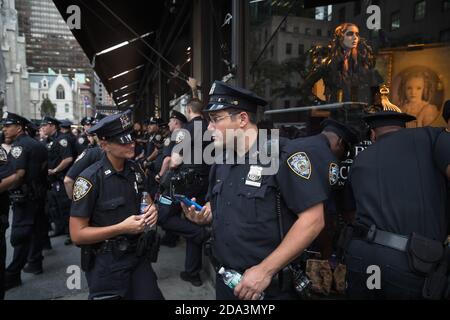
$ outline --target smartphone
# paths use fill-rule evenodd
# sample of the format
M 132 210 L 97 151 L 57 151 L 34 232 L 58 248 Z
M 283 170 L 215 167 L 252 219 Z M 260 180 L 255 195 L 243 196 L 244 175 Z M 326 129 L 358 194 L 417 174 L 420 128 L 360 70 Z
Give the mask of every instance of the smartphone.
M 194 206 L 196 210 L 201 211 L 203 207 L 197 203 L 187 198 L 185 195 L 175 194 L 174 197 L 177 201 L 179 201 L 183 203 L 187 206 L 190 207 L 190 206 Z

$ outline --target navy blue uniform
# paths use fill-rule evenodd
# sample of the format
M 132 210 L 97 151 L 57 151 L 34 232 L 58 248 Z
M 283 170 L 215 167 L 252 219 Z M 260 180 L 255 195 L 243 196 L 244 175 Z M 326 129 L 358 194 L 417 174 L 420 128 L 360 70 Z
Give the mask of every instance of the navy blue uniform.
M 15 197 L 12 197 L 13 215 L 11 235 L 11 243 L 14 248 L 14 253 L 13 260 L 7 268 L 7 276 L 20 278 L 20 273 L 26 263 L 28 258 L 29 265 L 36 270 L 42 269 L 42 248 L 45 235 L 47 223 L 45 213 L 45 203 L 47 188 L 47 153 L 45 148 L 41 143 L 25 134 L 21 134 L 15 138 L 9 155 L 9 159 L 15 171 L 24 170 L 25 174 L 23 182 L 20 186 L 9 192 Z
M 356 216 L 357 224 L 368 228 L 372 226 L 379 230 L 393 234 L 406 242 L 413 232 L 427 238 L 443 243 L 448 234 L 446 216 L 446 177 L 436 164 L 441 164 L 441 168 L 450 163 L 449 151 L 450 136 L 436 128 L 418 128 L 416 129 L 405 129 L 395 132 L 387 133 L 378 138 L 376 142 L 358 155 L 354 162 L 350 175 L 350 180 L 356 203 Z M 346 257 L 348 286 L 347 293 L 350 298 L 363 299 L 371 298 L 380 299 L 421 299 L 425 276 L 411 270 L 405 250 L 400 245 L 399 249 L 355 237 L 350 243 Z M 381 290 L 368 290 L 366 283 L 368 275 L 365 269 L 370 265 L 378 265 L 381 271 Z
M 138 184 L 144 180 L 138 176 L 142 174 L 132 162 L 126 160 L 123 172 L 116 172 L 105 155 L 101 160 L 90 166 L 80 174 L 75 182 L 73 194 L 73 201 L 71 211 L 71 217 L 88 217 L 90 225 L 96 227 L 104 227 L 119 223 L 131 215 L 139 213 L 140 194 Z M 117 257 L 111 252 L 104 252 L 97 254 L 93 268 L 86 273 L 90 293 L 88 298 L 92 299 L 109 295 L 117 295 L 126 299 L 164 299 L 157 284 L 157 278 L 150 263 L 143 258 L 138 258 L 135 251 L 131 251 Z M 131 243 L 137 241 L 136 236 L 125 235 Z
M 208 184 L 209 166 L 205 165 L 202 159 L 204 149 L 208 144 L 208 142 L 203 141 L 202 137 L 208 126 L 207 122 L 200 117 L 196 117 L 183 125 L 183 130 L 178 131 L 175 135 L 175 140 L 163 149 L 163 158 L 171 155 L 175 146 L 180 143 L 190 135 L 189 145 L 191 146 L 191 150 L 189 160 L 187 154 L 180 154 L 183 158 L 183 163 L 173 172 L 167 174 L 187 173 L 190 170 L 195 177 L 193 183 L 186 184 L 182 187 L 184 195 L 190 198 L 195 197 L 198 203 L 203 204 L 207 192 Z M 197 277 L 202 265 L 202 245 L 204 240 L 206 240 L 206 233 L 203 227 L 195 224 L 188 220 L 181 218 L 181 207 L 179 203 L 174 203 L 171 205 L 160 204 L 159 223 L 166 231 L 186 238 L 186 248 L 185 271 L 183 277 L 188 278 L 192 276 Z M 194 145 L 195 139 L 200 142 L 198 152 L 201 152 L 200 157 L 197 154 L 197 160 L 201 163 L 195 164 L 194 159 L 195 152 Z
M 329 179 L 327 163 L 330 153 L 322 143 L 315 143 L 323 137 L 316 137 L 309 139 L 300 139 L 292 141 L 280 139 L 280 163 L 278 173 L 270 175 L 261 175 L 264 165 L 251 165 L 248 160 L 243 164 L 215 164 L 211 169 L 208 197 L 211 203 L 212 217 L 212 253 L 218 264 L 238 271 L 242 273 L 247 269 L 260 263 L 277 248 L 281 241 L 277 211 L 276 193 L 280 193 L 284 233 L 285 234 L 297 218 L 297 215 L 313 206 L 325 201 L 329 195 Z M 237 299 L 230 288 L 224 285 L 222 280 L 219 276 L 216 281 L 216 299 Z M 286 299 L 295 297 L 292 289 L 283 292 L 275 285 L 272 290 L 266 290 L 264 299 Z M 244 159 L 249 160 L 248 152 Z
M 3 191 L 5 192 L 0 193 L 0 300 L 4 299 L 5 272 L 6 254 L 6 245 L 5 232 L 9 225 L 8 221 L 9 207 L 9 198 L 8 191 Z M 12 175 L 14 172 L 11 162 L 7 162 L 7 154 L 5 150 L 0 146 L 0 182 L 5 178 Z
M 104 153 L 100 147 L 96 145 L 97 146 L 91 146 L 84 150 L 76 159 L 73 164 L 70 168 L 66 175 L 67 176 L 72 179 L 75 180 L 80 173 L 91 165 L 98 161 L 102 158 Z
M 70 199 L 68 198 L 64 188 L 63 179 L 66 173 L 70 169 L 68 167 L 55 175 L 47 176 L 51 185 L 51 189 L 48 193 L 48 210 L 50 219 L 55 225 L 55 235 L 67 233 L 68 219 L 70 208 Z M 48 159 L 48 169 L 55 169 L 61 162 L 61 161 L 72 156 L 72 151 L 68 140 L 65 135 L 57 132 L 55 134 L 47 139 Z
M 84 133 L 83 133 L 76 139 L 75 144 L 75 148 L 78 155 L 82 153 L 88 146 L 89 145 L 89 141 L 86 134 Z

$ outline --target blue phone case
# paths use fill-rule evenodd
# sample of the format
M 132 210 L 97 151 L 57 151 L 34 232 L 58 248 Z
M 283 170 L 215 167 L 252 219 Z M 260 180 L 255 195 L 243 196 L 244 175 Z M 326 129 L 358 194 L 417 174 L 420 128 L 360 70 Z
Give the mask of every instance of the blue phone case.
M 182 202 L 189 207 L 193 205 L 196 209 L 197 210 L 201 211 L 203 207 L 201 206 L 197 203 L 187 198 L 186 196 L 182 195 L 174 195 L 174 196 L 178 201 Z

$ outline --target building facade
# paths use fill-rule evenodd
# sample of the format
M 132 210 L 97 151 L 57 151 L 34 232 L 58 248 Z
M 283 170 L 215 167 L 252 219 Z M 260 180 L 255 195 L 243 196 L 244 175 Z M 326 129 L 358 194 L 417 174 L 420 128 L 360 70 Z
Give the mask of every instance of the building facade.
M 47 72 L 48 67 L 56 70 L 61 69 L 64 74 L 72 75 L 77 72 L 85 73 L 90 79 L 92 76 L 92 69 L 85 55 L 51 0 L 16 0 L 16 7 L 19 14 L 19 33 L 25 37 L 26 41 L 26 54 L 28 63 L 33 72 Z
M 17 113 L 29 118 L 31 114 L 28 107 L 29 95 L 28 75 L 25 54 L 25 38 L 19 35 L 17 20 L 17 13 L 14 0 L 4 0 L 0 2 L 0 107 L 5 111 Z

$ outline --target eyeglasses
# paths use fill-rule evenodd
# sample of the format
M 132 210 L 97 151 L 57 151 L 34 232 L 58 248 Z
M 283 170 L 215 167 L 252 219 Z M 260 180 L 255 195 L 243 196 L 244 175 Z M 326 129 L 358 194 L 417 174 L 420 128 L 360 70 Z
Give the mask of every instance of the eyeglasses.
M 228 117 L 231 117 L 240 113 L 241 112 L 236 112 L 234 113 L 230 113 L 227 115 L 216 117 L 209 117 L 209 119 L 210 123 L 215 124 L 220 121 Z

